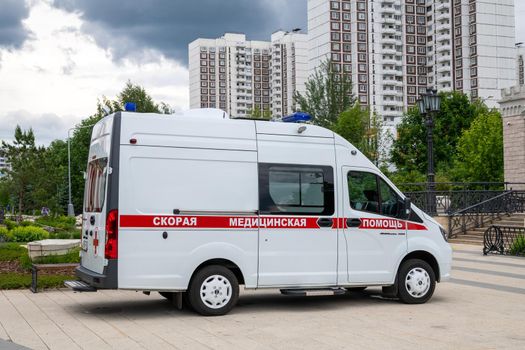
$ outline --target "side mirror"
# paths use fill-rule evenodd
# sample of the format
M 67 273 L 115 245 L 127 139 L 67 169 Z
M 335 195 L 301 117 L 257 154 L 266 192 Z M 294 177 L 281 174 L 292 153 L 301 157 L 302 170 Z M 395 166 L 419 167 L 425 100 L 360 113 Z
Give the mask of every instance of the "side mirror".
M 411 211 L 411 199 L 408 197 L 406 197 L 403 202 L 403 215 L 404 219 L 408 219 L 410 217 Z

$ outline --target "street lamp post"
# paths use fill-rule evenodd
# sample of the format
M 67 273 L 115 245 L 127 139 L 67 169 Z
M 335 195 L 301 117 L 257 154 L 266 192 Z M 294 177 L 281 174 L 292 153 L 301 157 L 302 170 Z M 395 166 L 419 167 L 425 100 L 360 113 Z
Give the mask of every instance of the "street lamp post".
M 440 111 L 441 98 L 437 93 L 437 89 L 427 88 L 426 93 L 421 94 L 421 98 L 418 100 L 418 104 L 420 112 L 425 117 L 425 124 L 427 131 L 427 207 L 429 214 L 434 215 L 436 214 L 435 185 L 434 155 L 433 144 L 433 139 L 434 117 Z

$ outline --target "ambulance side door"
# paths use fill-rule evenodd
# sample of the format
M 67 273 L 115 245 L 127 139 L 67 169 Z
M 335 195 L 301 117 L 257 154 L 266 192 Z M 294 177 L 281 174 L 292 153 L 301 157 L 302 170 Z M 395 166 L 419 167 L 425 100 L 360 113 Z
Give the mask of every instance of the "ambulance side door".
M 399 258 L 405 254 L 407 249 L 406 228 L 406 221 L 400 219 L 402 215 L 403 202 L 401 197 L 382 177 L 375 169 L 342 167 L 343 208 L 345 223 L 344 233 L 347 246 L 348 278 L 349 283 L 368 283 L 373 284 L 390 283 L 394 279 Z

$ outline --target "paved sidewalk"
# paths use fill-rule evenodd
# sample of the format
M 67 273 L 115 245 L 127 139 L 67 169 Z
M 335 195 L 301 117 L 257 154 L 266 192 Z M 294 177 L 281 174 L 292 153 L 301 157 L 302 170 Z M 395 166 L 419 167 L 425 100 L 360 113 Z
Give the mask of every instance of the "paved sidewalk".
M 433 300 L 423 305 L 406 305 L 378 297 L 379 289 L 372 289 L 363 294 L 357 293 L 334 297 L 293 297 L 280 295 L 278 291 L 243 292 L 237 307 L 227 316 L 210 318 L 202 317 L 187 311 L 178 311 L 155 292 L 148 296 L 136 292 L 106 291 L 78 294 L 65 289 L 34 294 L 26 290 L 0 292 L 0 338 L 34 349 L 257 349 L 510 349 L 525 349 L 525 259 L 495 256 L 483 257 L 478 246 L 455 245 L 452 282 L 438 284 Z M 5 343 L 0 342 L 0 350 Z

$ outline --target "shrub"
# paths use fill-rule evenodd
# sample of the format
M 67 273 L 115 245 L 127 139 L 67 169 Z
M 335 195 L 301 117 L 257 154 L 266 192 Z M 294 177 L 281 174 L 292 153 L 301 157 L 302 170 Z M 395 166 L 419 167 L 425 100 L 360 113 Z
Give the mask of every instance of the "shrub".
M 514 241 L 513 242 L 510 248 L 510 253 L 513 255 L 525 255 L 525 235 L 518 235 Z
M 30 221 L 24 220 L 26 221 L 21 221 L 19 224 L 19 226 L 25 227 L 33 225 L 34 224 Z
M 45 264 L 49 264 L 72 263 L 80 263 L 80 257 L 79 253 L 81 248 L 79 247 L 69 251 L 67 254 L 61 255 L 52 255 L 40 257 L 33 259 L 33 263 Z
M 62 216 L 50 217 L 52 216 L 43 216 L 36 219 L 35 222 L 39 224 L 56 228 L 65 230 L 69 230 L 75 228 L 76 220 L 74 217 Z
M 5 218 L 4 223 L 8 230 L 12 230 L 14 228 L 18 226 L 16 222 L 8 219 L 6 219 Z
M 9 232 L 9 240 L 15 242 L 28 242 L 45 239 L 49 237 L 49 233 L 45 230 L 39 227 L 33 226 L 20 226 L 15 228 Z
M 8 229 L 5 227 L 0 227 L 0 242 L 4 242 L 8 241 Z

